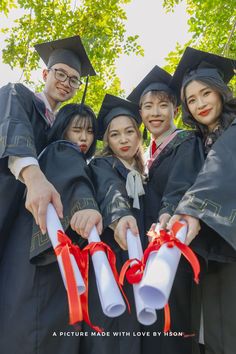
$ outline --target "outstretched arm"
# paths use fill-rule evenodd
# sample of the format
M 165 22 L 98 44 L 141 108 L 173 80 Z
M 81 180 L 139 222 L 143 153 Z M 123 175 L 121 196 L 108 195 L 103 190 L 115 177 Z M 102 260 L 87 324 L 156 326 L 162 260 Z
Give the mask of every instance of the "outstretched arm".
M 40 228 L 42 233 L 45 234 L 46 232 L 46 215 L 48 204 L 51 202 L 55 208 L 58 215 L 61 219 L 63 216 L 63 207 L 61 201 L 60 195 L 55 188 L 47 179 L 39 167 L 34 165 L 30 165 L 23 169 L 21 175 L 24 181 L 27 188 L 26 202 L 25 205 L 27 209 L 31 212 L 34 217 L 36 223 Z

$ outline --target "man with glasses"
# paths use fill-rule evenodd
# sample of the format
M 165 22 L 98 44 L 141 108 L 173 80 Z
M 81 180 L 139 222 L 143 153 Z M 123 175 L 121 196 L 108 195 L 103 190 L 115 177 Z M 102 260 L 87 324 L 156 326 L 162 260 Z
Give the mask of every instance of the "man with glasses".
M 43 71 L 44 88 L 42 92 L 34 94 L 22 84 L 8 84 L 0 89 L 0 211 L 0 232 L 1 236 L 0 247 L 0 257 L 3 247 L 3 243 L 7 233 L 16 216 L 19 203 L 22 198 L 26 185 L 26 207 L 33 215 L 43 234 L 46 232 L 46 208 L 51 201 L 60 217 L 64 216 L 60 196 L 54 187 L 46 178 L 40 169 L 37 159 L 37 156 L 47 144 L 47 133 L 54 121 L 56 111 L 61 103 L 65 102 L 72 98 L 81 84 L 80 76 L 96 75 L 83 46 L 79 36 L 72 37 L 36 45 L 35 48 L 47 66 Z
M 49 71 L 53 71 L 55 77 L 58 81 L 65 82 L 68 78 L 69 84 L 71 87 L 76 89 L 79 88 L 82 83 L 82 81 L 78 79 L 79 78 L 75 75 L 71 76 L 68 76 L 66 72 L 62 69 L 58 69 L 52 68 L 47 70 Z

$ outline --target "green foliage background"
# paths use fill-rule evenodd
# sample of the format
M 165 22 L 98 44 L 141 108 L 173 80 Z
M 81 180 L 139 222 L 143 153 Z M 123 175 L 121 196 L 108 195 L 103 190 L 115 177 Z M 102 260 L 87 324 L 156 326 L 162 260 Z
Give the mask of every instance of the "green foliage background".
M 123 53 L 130 54 L 143 55 L 143 50 L 138 43 L 138 35 L 130 36 L 126 35 L 125 23 L 127 19 L 124 5 L 128 4 L 132 0 L 84 0 L 80 1 L 62 0 L 1 0 L 0 9 L 7 17 L 13 8 L 24 8 L 25 14 L 16 20 L 14 26 L 10 28 L 5 28 L 1 30 L 7 35 L 6 44 L 3 50 L 3 61 L 13 67 L 17 67 L 22 69 L 24 73 L 24 81 L 32 84 L 31 77 L 31 71 L 38 68 L 39 64 L 39 58 L 33 47 L 37 43 L 70 36 L 78 34 L 82 39 L 90 59 L 97 73 L 97 77 L 91 77 L 88 94 L 85 101 L 98 111 L 106 90 L 115 95 L 123 95 L 120 85 L 120 81 L 115 72 L 116 59 Z M 72 101 L 80 102 L 83 88 Z
M 127 36 L 125 25 L 127 18 L 124 6 L 133 0 L 25 0 L 0 0 L 0 10 L 6 17 L 14 7 L 24 9 L 25 14 L 16 20 L 12 28 L 0 29 L 7 35 L 6 44 L 3 50 L 3 61 L 13 67 L 17 67 L 23 69 L 25 82 L 31 83 L 31 70 L 38 68 L 40 59 L 33 49 L 34 44 L 45 41 L 78 34 L 82 37 L 87 51 L 97 73 L 97 77 L 91 78 L 86 102 L 92 105 L 97 112 L 106 91 L 115 95 L 123 95 L 120 85 L 120 81 L 115 72 L 116 60 L 122 53 L 143 55 L 143 50 L 139 44 L 137 35 Z M 175 49 L 168 54 L 165 68 L 168 72 L 173 73 L 184 50 L 187 45 L 221 55 L 236 59 L 236 0 L 163 0 L 163 6 L 167 12 L 174 12 L 176 8 L 181 2 L 185 1 L 187 10 L 189 31 L 192 35 L 191 40 L 182 47 L 178 42 Z M 81 101 L 82 89 L 73 100 Z M 231 82 L 231 88 L 236 92 L 235 77 Z M 179 114 L 177 121 L 178 127 L 182 126 Z

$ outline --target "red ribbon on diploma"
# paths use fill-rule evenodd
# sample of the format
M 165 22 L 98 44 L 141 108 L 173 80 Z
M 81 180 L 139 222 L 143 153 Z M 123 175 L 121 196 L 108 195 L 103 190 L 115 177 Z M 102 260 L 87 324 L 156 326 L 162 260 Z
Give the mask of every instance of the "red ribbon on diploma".
M 84 254 L 85 267 L 84 274 L 84 278 L 86 286 L 86 290 L 87 289 L 85 293 L 81 295 L 83 305 L 84 304 L 88 304 L 88 285 L 89 263 L 89 254 L 92 256 L 95 252 L 100 251 L 102 251 L 106 253 L 112 271 L 115 279 L 126 302 L 129 313 L 130 311 L 130 306 L 127 298 L 124 292 L 120 283 L 119 282 L 119 276 L 116 267 L 116 258 L 115 254 L 111 248 L 106 244 L 103 242 L 90 242 L 82 251 Z M 87 306 L 85 311 L 88 316 L 88 306 Z
M 198 285 L 199 281 L 200 265 L 198 259 L 195 254 L 191 249 L 191 248 L 176 238 L 176 235 L 181 228 L 184 227 L 182 223 L 177 221 L 174 224 L 170 232 L 163 229 L 158 232 L 152 230 L 147 233 L 147 235 L 152 237 L 153 241 L 149 243 L 147 248 L 144 253 L 144 263 L 146 264 L 147 259 L 151 251 L 155 251 L 160 249 L 163 244 L 167 244 L 167 247 L 172 248 L 175 246 L 180 250 L 183 255 L 191 265 L 194 275 L 194 280 Z
M 121 270 L 120 275 L 120 282 L 123 286 L 124 280 L 125 275 L 127 280 L 130 284 L 138 283 L 141 281 L 146 264 L 148 258 L 151 252 L 159 250 L 162 245 L 167 244 L 167 247 L 172 248 L 175 246 L 180 250 L 183 255 L 188 261 L 192 267 L 194 274 L 194 280 L 197 284 L 199 281 L 200 266 L 197 258 L 193 251 L 186 245 L 176 238 L 177 233 L 183 226 L 183 224 L 179 222 L 175 222 L 170 233 L 163 229 L 158 232 L 151 230 L 146 234 L 154 239 L 150 242 L 144 253 L 142 260 L 134 259 L 130 259 L 125 262 Z
M 158 232 L 151 230 L 146 234 L 154 239 L 148 246 L 144 253 L 144 259 L 145 265 L 150 252 L 154 251 L 159 250 L 162 245 L 165 244 L 170 248 L 177 247 L 190 264 L 193 270 L 194 276 L 194 280 L 198 285 L 199 281 L 200 265 L 198 259 L 192 250 L 185 244 L 176 238 L 177 233 L 184 225 L 180 222 L 175 222 L 170 232 L 163 229 Z M 170 310 L 168 302 L 164 308 L 165 323 L 164 326 L 164 332 L 168 332 L 170 329 L 171 320 L 170 319 Z
M 63 231 L 59 230 L 57 234 L 58 236 L 58 241 L 61 243 L 55 248 L 56 256 L 61 255 L 65 273 L 67 288 L 67 297 L 68 297 L 70 324 L 74 324 L 83 320 L 93 329 L 98 332 L 102 332 L 101 328 L 92 324 L 89 317 L 88 310 L 88 296 L 84 294 L 88 294 L 88 280 L 86 281 L 85 273 L 86 267 L 86 260 L 83 253 L 78 246 L 73 244 L 72 242 Z M 73 254 L 79 269 L 84 280 L 86 288 L 85 293 L 80 295 L 79 294 L 70 258 L 70 254 Z
M 72 325 L 83 320 L 83 316 L 81 303 L 79 294 L 74 273 L 71 263 L 70 254 L 73 254 L 80 270 L 82 268 L 81 259 L 81 252 L 78 246 L 74 246 L 72 242 L 63 231 L 60 230 L 57 232 L 58 240 L 61 243 L 55 248 L 55 252 L 57 256 L 61 255 L 65 276 L 66 283 L 67 287 L 67 293 L 69 309 L 69 323 Z
M 147 260 L 151 252 L 159 250 L 162 245 L 166 244 L 170 248 L 177 247 L 190 264 L 193 270 L 194 276 L 194 280 L 198 285 L 199 281 L 200 266 L 199 262 L 196 256 L 192 250 L 185 244 L 176 238 L 178 231 L 183 227 L 182 223 L 177 221 L 174 224 L 170 232 L 163 229 L 158 232 L 151 230 L 146 234 L 154 239 L 150 242 L 144 253 L 142 260 L 134 259 L 130 259 L 125 262 L 121 270 L 120 275 L 119 282 L 123 285 L 125 276 L 130 285 L 131 284 L 139 283 L 142 279 Z M 170 329 L 170 309 L 167 303 L 164 308 L 165 319 L 164 332 L 168 332 Z

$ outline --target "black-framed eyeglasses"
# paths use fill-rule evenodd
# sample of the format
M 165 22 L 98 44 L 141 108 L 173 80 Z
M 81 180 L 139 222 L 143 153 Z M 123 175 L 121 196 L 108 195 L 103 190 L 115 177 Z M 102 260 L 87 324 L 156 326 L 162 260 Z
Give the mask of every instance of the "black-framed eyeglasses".
M 65 73 L 65 72 L 60 69 L 51 68 L 47 70 L 52 72 L 53 70 L 55 79 L 59 81 L 64 82 L 68 79 L 69 79 L 69 84 L 71 87 L 76 89 L 79 88 L 82 83 L 82 81 L 74 76 L 70 76 Z

